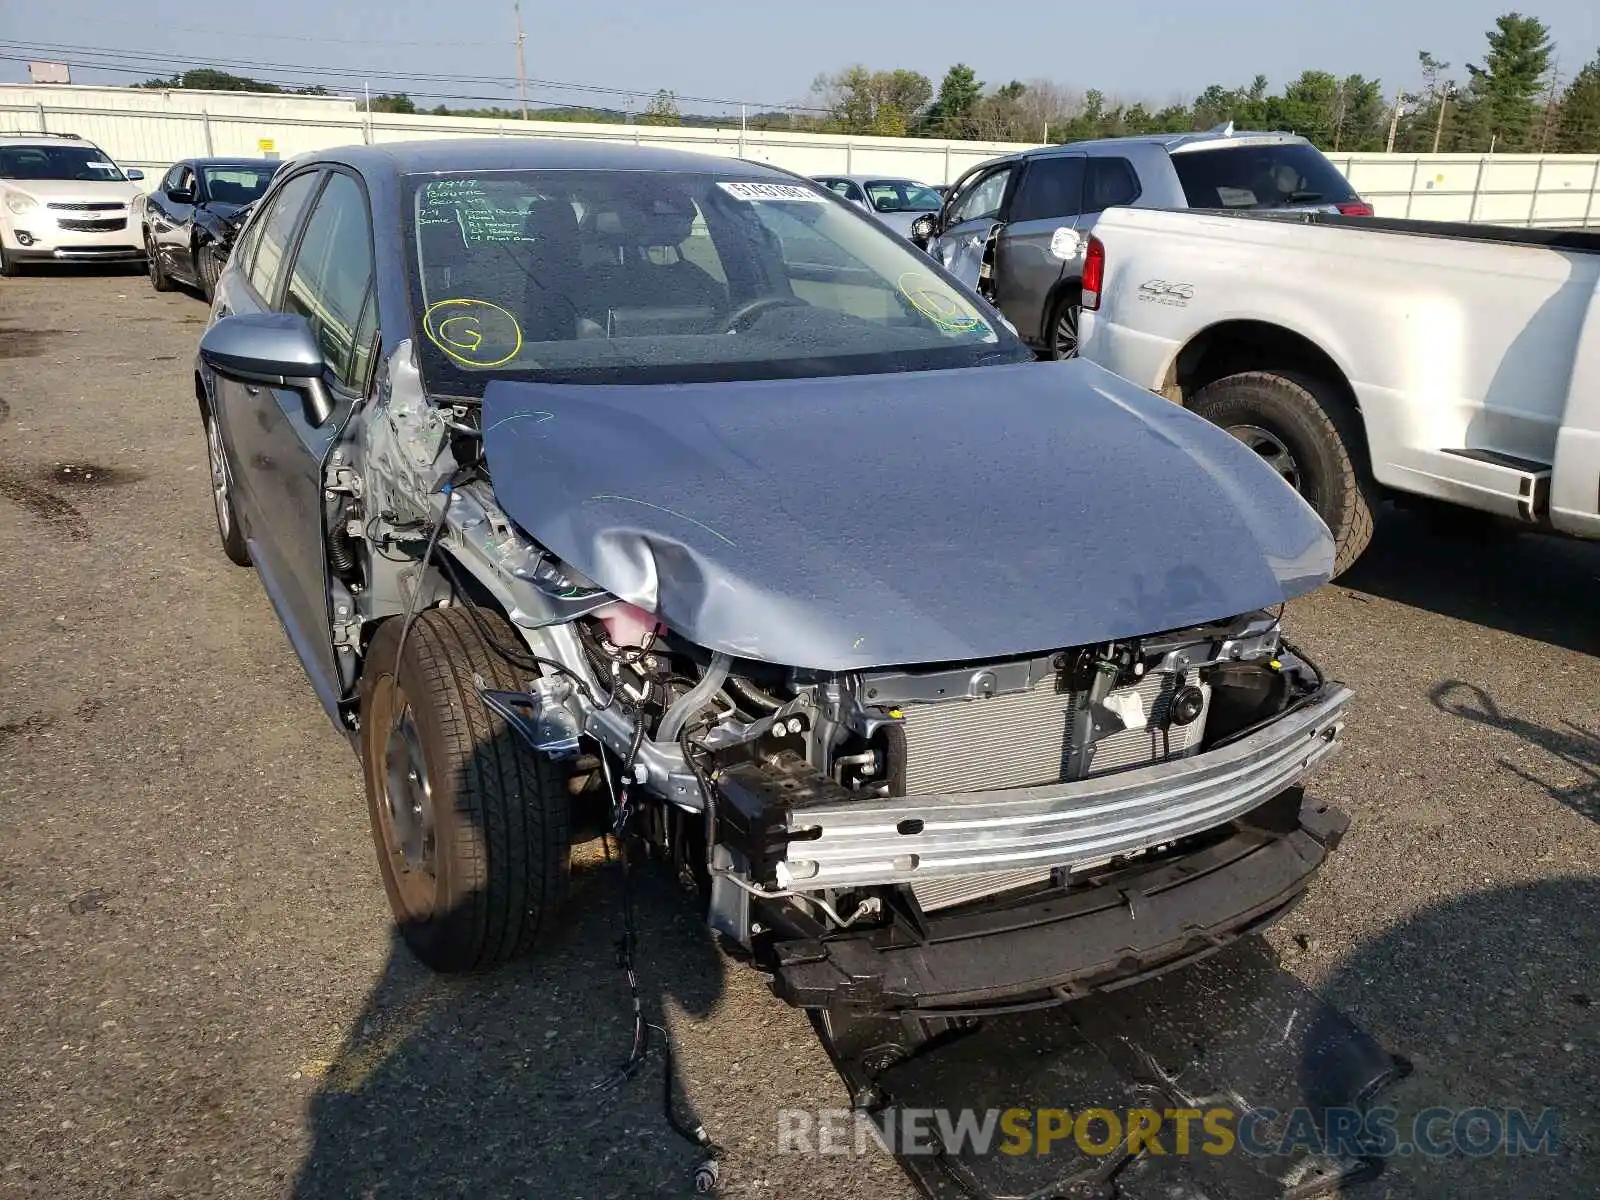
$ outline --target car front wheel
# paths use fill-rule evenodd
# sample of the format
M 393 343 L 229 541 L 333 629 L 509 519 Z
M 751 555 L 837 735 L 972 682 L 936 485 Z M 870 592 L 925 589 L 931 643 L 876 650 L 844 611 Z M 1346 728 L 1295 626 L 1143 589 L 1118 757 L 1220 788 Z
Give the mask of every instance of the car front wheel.
M 202 242 L 196 246 L 194 255 L 196 266 L 196 273 L 203 296 L 208 303 L 214 298 L 217 282 L 220 276 L 223 264 L 212 243 Z
M 478 687 L 521 691 L 526 680 L 495 651 L 527 653 L 507 622 L 493 610 L 453 608 L 422 611 L 402 637 L 402 622 L 394 618 L 380 626 L 368 649 L 361 685 L 359 742 L 372 832 L 388 901 L 403 938 L 420 961 L 442 973 L 486 969 L 527 952 L 553 926 L 568 883 L 571 803 L 566 774 L 557 764 L 534 753 L 478 693 Z
M 208 412 L 204 420 L 207 442 L 208 462 L 217 527 L 224 552 L 230 561 L 240 566 L 250 566 L 252 562 L 233 501 L 231 483 L 220 427 L 214 415 Z
M 146 231 L 144 235 L 144 246 L 146 257 L 146 268 L 153 290 L 160 292 L 172 291 L 173 285 L 161 264 L 151 235 Z

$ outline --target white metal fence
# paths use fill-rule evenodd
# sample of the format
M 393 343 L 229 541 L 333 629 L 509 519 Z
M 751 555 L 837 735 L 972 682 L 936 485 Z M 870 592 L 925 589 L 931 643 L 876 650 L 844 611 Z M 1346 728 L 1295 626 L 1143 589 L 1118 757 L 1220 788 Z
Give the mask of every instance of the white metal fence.
M 864 172 L 900 175 L 948 183 L 979 161 L 1023 147 L 1006 143 L 865 137 L 716 128 L 637 126 L 361 113 L 351 99 L 67 86 L 0 86 L 0 130 L 74 132 L 96 142 L 123 165 L 145 169 L 151 183 L 175 160 L 198 155 L 275 155 L 283 158 L 345 144 L 472 136 L 582 138 L 665 146 L 766 162 L 806 174 Z M 1335 154 L 1330 157 L 1381 216 L 1558 227 L 1600 226 L 1600 156 Z

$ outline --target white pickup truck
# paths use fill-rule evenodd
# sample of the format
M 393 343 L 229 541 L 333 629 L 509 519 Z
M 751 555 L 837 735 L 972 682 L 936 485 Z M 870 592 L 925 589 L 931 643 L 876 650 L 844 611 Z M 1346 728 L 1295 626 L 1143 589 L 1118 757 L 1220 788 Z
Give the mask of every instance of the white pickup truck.
M 1373 508 L 1386 497 L 1454 505 L 1577 536 L 1600 537 L 1600 234 L 1303 214 L 1271 218 L 1123 208 L 1102 215 L 1086 252 L 1081 355 L 1222 425 L 1273 464 L 1322 516 L 1339 543 L 1336 572 L 1350 567 L 1371 540 Z

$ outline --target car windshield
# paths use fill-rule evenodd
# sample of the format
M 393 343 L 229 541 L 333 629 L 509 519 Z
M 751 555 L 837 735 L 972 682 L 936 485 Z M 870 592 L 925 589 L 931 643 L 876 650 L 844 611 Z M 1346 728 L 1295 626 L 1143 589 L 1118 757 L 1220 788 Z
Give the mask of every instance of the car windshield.
M 0 178 L 16 180 L 103 181 L 124 181 L 126 177 L 97 147 L 76 144 L 62 145 L 0 145 Z
M 229 165 L 203 167 L 201 171 L 204 182 L 206 196 L 212 201 L 242 205 L 250 203 L 261 196 L 270 184 L 277 168 L 276 165 L 264 166 Z
M 867 182 L 865 188 L 873 207 L 880 212 L 913 213 L 938 211 L 942 204 L 942 195 L 931 186 L 906 180 L 882 180 Z
M 1204 147 L 1172 154 L 1172 159 L 1190 208 L 1258 209 L 1305 205 L 1331 205 L 1358 199 L 1347 181 L 1319 150 L 1302 142 L 1210 148 Z
M 1022 345 L 981 302 L 944 277 L 926 257 L 876 224 L 862 220 L 815 185 L 754 179 L 730 173 L 607 171 L 515 171 L 412 178 L 409 187 L 414 290 L 425 375 L 434 391 L 473 397 L 494 377 L 587 383 L 657 383 L 836 375 L 959 367 L 1027 359 Z

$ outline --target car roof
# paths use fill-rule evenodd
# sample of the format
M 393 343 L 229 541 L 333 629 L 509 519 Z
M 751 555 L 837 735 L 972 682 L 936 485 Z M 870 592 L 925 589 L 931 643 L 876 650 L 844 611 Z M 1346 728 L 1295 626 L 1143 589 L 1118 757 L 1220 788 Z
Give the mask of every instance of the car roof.
M 259 157 L 254 158 L 246 157 L 197 157 L 181 161 L 201 166 L 254 166 L 271 165 L 276 167 L 284 165 L 283 160 L 270 159 Z
M 855 173 L 847 174 L 821 173 L 812 177 L 814 179 L 841 179 L 863 185 L 869 183 L 914 183 L 920 186 L 932 186 L 913 176 L 890 173 L 877 173 L 867 174 Z
M 1304 136 L 1285 131 L 1234 131 L 1230 125 L 1210 130 L 1184 133 L 1166 133 L 1082 140 L 1021 152 L 1020 158 L 1070 151 L 1077 152 L 1135 146 L 1153 146 L 1162 148 L 1171 153 L 1184 153 L 1246 145 L 1268 145 L 1311 144 Z
M 786 181 L 796 178 L 791 172 L 741 159 L 623 143 L 580 139 L 507 137 L 447 139 L 351 146 L 306 154 L 303 161 L 335 161 L 364 172 L 409 175 L 470 171 L 520 170 L 598 170 L 680 172 L 713 172 L 737 177 Z
M 15 145 L 78 145 L 98 149 L 93 142 L 74 134 L 58 134 L 43 132 L 13 132 L 0 132 L 0 144 Z

